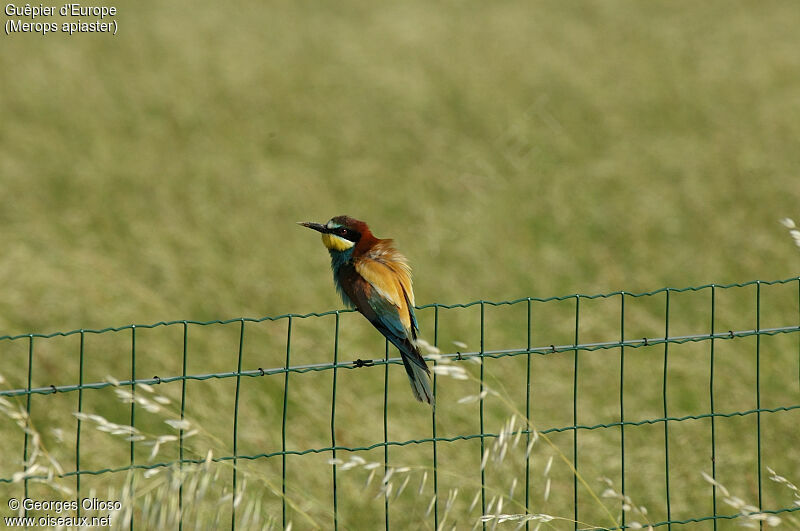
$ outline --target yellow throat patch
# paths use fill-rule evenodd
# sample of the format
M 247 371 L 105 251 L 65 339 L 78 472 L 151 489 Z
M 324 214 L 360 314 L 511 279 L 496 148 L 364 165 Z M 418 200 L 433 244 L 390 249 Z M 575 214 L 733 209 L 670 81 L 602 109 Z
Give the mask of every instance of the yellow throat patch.
M 322 238 L 323 244 L 330 250 L 341 251 L 345 251 L 351 248 L 355 245 L 354 242 L 348 240 L 340 237 L 336 235 L 327 233 L 323 233 Z

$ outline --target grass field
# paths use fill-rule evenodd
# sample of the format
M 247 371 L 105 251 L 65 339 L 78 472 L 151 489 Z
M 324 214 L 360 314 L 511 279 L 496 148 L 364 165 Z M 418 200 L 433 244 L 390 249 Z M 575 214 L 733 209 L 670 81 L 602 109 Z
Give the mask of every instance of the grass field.
M 325 311 L 340 308 L 319 236 L 293 223 L 347 214 L 368 221 L 378 237 L 392 237 L 414 266 L 417 304 L 460 303 L 787 278 L 797 276 L 800 254 L 778 219 L 800 216 L 800 10 L 793 1 L 631 2 L 413 2 L 382 6 L 352 0 L 324 6 L 297 2 L 224 4 L 202 1 L 119 5 L 118 35 L 3 35 L 0 51 L 0 211 L 4 256 L 0 264 L 0 336 L 189 319 L 198 321 Z M 710 469 L 708 422 L 687 420 L 670 431 L 671 517 L 679 519 L 712 515 L 710 487 L 699 474 Z M 383 366 L 337 373 L 336 444 L 352 447 L 382 442 L 384 373 Z M 186 417 L 202 430 L 186 448 L 190 458 L 231 455 L 235 378 L 188 382 Z M 626 493 L 648 508 L 651 522 L 667 519 L 663 423 L 627 429 Z M 241 379 L 238 454 L 255 455 L 281 449 L 282 376 Z M 330 446 L 331 371 L 292 375 L 286 445 L 297 450 Z M 332 527 L 330 454 L 288 457 L 289 515 L 296 529 Z M 580 353 L 578 416 L 586 425 L 619 421 L 619 349 Z M 480 513 L 469 504 L 480 483 L 480 442 L 476 439 L 439 444 L 441 517 L 449 489 L 460 488 L 446 521 L 469 530 Z M 670 346 L 667 405 L 671 417 L 709 412 L 709 342 Z M 718 420 L 719 478 L 735 495 L 756 503 L 756 420 L 751 415 Z M 573 353 L 569 352 L 533 359 L 533 417 L 538 429 L 572 425 Z M 755 408 L 755 337 L 717 342 L 717 409 L 730 412 Z M 663 417 L 663 345 L 627 350 L 624 383 L 626 417 L 637 420 Z M 797 336 L 760 338 L 762 408 L 800 404 Z M 68 470 L 75 470 L 75 392 L 32 396 L 31 415 L 43 445 Z M 417 493 L 421 476 L 431 465 L 431 445 L 390 447 L 390 463 L 413 466 L 408 487 L 389 504 L 392 528 L 434 528 L 433 516 L 426 516 L 432 479 Z M 384 499 L 360 467 L 337 474 L 338 525 L 345 530 L 384 526 Z M 236 371 L 241 324 L 189 327 L 187 374 Z M 136 377 L 181 375 L 183 328 L 178 326 L 136 330 Z M 431 437 L 430 412 L 414 402 L 401 368 L 389 367 L 388 438 L 403 441 Z M 131 377 L 131 332 L 86 335 L 84 382 Z M 77 384 L 79 335 L 34 341 L 33 387 Z M 797 410 L 763 416 L 763 463 L 798 483 Z M 534 454 L 531 511 L 572 518 L 573 480 L 569 467 L 555 458 L 547 503 L 542 468 L 553 451 L 542 444 Z M 605 489 L 598 475 L 620 482 L 619 431 L 603 429 L 580 433 L 580 473 L 599 494 Z M 245 462 L 246 501 L 263 524 L 280 526 L 280 459 Z M 479 433 L 477 404 L 458 405 L 457 399 L 477 392 L 477 382 L 439 378 L 438 437 Z M 285 363 L 287 320 L 246 325 L 242 369 L 281 367 Z M 332 362 L 334 315 L 292 321 L 292 364 Z M 575 332 L 575 301 L 534 305 L 533 345 L 573 344 Z M 486 308 L 485 349 L 523 348 L 527 338 L 525 305 Z M 129 443 L 85 423 L 81 469 L 124 467 L 130 462 Z M 473 351 L 480 348 L 480 306 L 441 311 L 437 344 L 447 353 L 462 341 Z M 581 300 L 580 342 L 619 340 L 620 300 Z M 360 316 L 341 314 L 339 360 L 381 358 L 385 344 Z M 710 323 L 709 291 L 671 296 L 670 335 L 708 333 Z M 625 337 L 664 337 L 664 294 L 626 302 Z M 717 330 L 755 329 L 755 287 L 718 292 Z M 796 283 L 762 288 L 762 327 L 794 326 L 799 319 Z M 506 389 L 514 407 L 525 405 L 525 356 L 486 361 L 486 382 Z M 518 484 L 504 511 L 519 512 L 525 448 L 486 468 L 492 496 Z M 0 373 L 8 390 L 27 386 L 29 341 L 0 340 Z M 0 479 L 22 470 L 23 433 L 7 415 L 0 418 Z M 152 436 L 174 433 L 162 420 L 176 416 L 182 386 L 175 382 L 158 387 L 170 413 L 137 411 L 137 426 Z M 131 408 L 110 389 L 84 392 L 82 410 L 127 425 Z M 121 492 L 125 474 L 83 475 L 82 490 Z M 485 403 L 485 430 L 498 434 L 511 407 L 491 395 Z M 789 507 L 792 493 L 764 476 L 764 507 Z M 611 525 L 596 503 L 580 488 L 581 522 Z M 76 488 L 72 478 L 30 484 L 32 498 L 62 499 L 53 486 Z M 22 484 L 0 483 L 0 512 L 7 515 L 5 499 L 22 494 Z M 230 522 L 229 499 L 197 522 Z M 419 311 L 422 336 L 433 343 L 434 310 Z M 214 492 L 231 491 L 231 465 L 224 462 Z M 571 458 L 572 432 L 553 434 L 553 444 Z M 165 442 L 156 461 L 177 459 L 176 443 Z M 144 522 L 144 505 L 159 503 L 140 494 L 135 516 Z M 152 447 L 139 444 L 136 463 L 147 463 Z M 358 454 L 383 464 L 383 447 Z M 164 475 L 137 478 L 140 493 Z M 712 530 L 711 520 L 680 527 Z M 570 522 L 548 522 L 549 527 L 572 529 Z M 735 512 L 719 500 L 719 513 Z M 617 517 L 618 502 L 605 500 Z

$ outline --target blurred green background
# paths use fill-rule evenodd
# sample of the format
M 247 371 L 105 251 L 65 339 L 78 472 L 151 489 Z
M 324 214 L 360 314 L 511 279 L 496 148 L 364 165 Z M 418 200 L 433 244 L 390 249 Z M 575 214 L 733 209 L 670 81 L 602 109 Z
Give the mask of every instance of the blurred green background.
M 414 266 L 417 304 L 495 300 L 784 278 L 798 274 L 798 251 L 777 219 L 800 216 L 800 11 L 795 1 L 723 1 L 699 2 L 404 2 L 385 6 L 357 0 L 325 4 L 305 2 L 144 2 L 118 6 L 119 35 L 4 35 L 0 47 L 0 225 L 2 232 L 0 336 L 177 319 L 204 320 L 324 311 L 342 306 L 331 284 L 327 255 L 317 236 L 293 223 L 347 214 L 368 221 L 377 237 L 392 237 Z M 374 416 L 375 428 L 363 427 L 366 442 L 381 440 L 382 370 L 347 373 L 339 392 L 341 426 Z M 311 386 L 298 385 L 290 411 L 299 421 L 292 447 L 324 447 L 329 442 L 330 373 Z M 193 329 L 190 374 L 235 369 L 238 328 Z M 247 402 L 260 414 L 247 426 L 253 453 L 268 451 L 280 421 L 282 380 L 255 384 Z M 38 342 L 33 385 L 77 381 L 75 337 Z M 195 416 L 212 430 L 229 433 L 232 381 L 190 384 Z M 180 330 L 165 329 L 140 338 L 140 374 L 180 374 Z M 91 339 L 91 381 L 130 376 L 129 335 Z M 400 368 L 390 370 L 398 440 L 429 436 L 431 418 L 412 401 Z M 245 369 L 283 365 L 286 322 L 254 328 Z M 297 363 L 326 363 L 332 356 L 332 320 L 299 325 L 294 341 Z M 343 359 L 381 357 L 383 341 L 353 314 L 343 316 Z M 12 388 L 26 385 L 28 343 L 3 341 L 0 370 Z M 620 337 L 617 303 L 588 312 L 583 335 L 610 342 Z M 570 343 L 574 317 L 569 308 L 541 317 L 537 344 Z M 476 314 L 470 309 L 442 326 L 440 344 L 447 351 L 456 339 L 477 348 Z M 494 321 L 495 349 L 525 345 L 522 309 Z M 708 300 L 703 297 L 670 314 L 675 329 L 708 331 Z M 618 394 L 617 353 L 584 375 L 598 396 Z M 731 360 L 729 392 L 752 396 L 752 341 L 743 347 L 747 361 Z M 687 412 L 707 411 L 707 381 L 686 384 L 687 371 L 673 376 Z M 74 395 L 57 408 L 37 395 L 32 411 L 72 432 Z M 344 528 L 368 528 L 382 521 L 382 500 L 343 514 Z M 774 327 L 797 323 L 796 290 L 788 288 L 774 304 Z M 752 329 L 752 291 L 740 293 L 728 302 L 730 320 Z M 647 334 L 664 335 L 662 300 L 632 318 Z M 475 432 L 475 414 L 454 408 L 439 415 L 453 433 Z M 786 357 L 775 373 L 797 375 L 797 346 L 785 337 L 775 350 Z M 540 383 L 571 390 L 571 356 Z M 4 444 L 3 478 L 20 467 L 17 434 Z M 404 495 L 416 509 L 395 511 L 401 525 L 423 522 L 426 504 Z M 784 406 L 798 402 L 796 379 L 770 385 Z M 124 424 L 128 407 L 98 398 L 91 406 Z M 629 374 L 632 384 L 661 369 L 660 351 Z M 640 488 L 652 505 L 663 505 L 663 483 L 642 478 Z M 657 418 L 660 395 L 629 400 L 633 413 L 652 407 Z M 95 464 L 125 464 L 127 445 Z M 432 342 L 433 312 L 421 314 L 422 335 Z M 501 380 L 522 366 L 496 362 L 493 370 Z M 320 456 L 317 483 L 327 486 L 329 470 Z M 474 444 L 450 462 L 480 458 Z M 709 513 L 690 504 L 695 493 L 684 487 L 690 514 Z M 567 402 L 553 425 L 571 424 Z M 791 441 L 796 419 L 776 432 Z M 497 431 L 504 418 L 499 404 L 490 429 Z M 729 480 L 752 486 L 752 471 Z M 425 463 L 411 446 L 402 459 Z M 568 507 L 571 484 L 568 473 L 562 487 Z M 663 440 L 648 450 L 662 460 Z M 321 508 L 316 520 L 325 528 L 328 516 Z M 376 406 L 366 412 L 355 406 L 364 400 Z M 591 421 L 596 400 L 584 405 Z M 464 508 L 459 525 L 472 526 Z

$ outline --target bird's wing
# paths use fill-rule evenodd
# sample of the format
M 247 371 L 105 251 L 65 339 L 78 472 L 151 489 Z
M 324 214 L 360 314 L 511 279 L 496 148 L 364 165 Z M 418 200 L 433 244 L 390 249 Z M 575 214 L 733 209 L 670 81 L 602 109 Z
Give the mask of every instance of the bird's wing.
M 430 387 L 429 370 L 416 345 L 416 335 L 417 323 L 413 308 L 413 294 L 411 287 L 410 270 L 401 255 L 394 253 L 401 259 L 394 261 L 375 259 L 362 256 L 353 261 L 353 265 L 343 270 L 346 279 L 343 285 L 357 308 L 385 337 L 399 349 L 408 376 L 415 396 L 418 400 L 433 404 L 433 394 Z
M 411 287 L 410 268 L 403 262 L 384 260 L 378 260 L 367 257 L 362 257 L 354 263 L 356 272 L 368 283 L 371 288 L 366 300 L 384 326 L 400 337 L 416 337 L 415 331 L 418 327 L 413 308 L 413 292 Z

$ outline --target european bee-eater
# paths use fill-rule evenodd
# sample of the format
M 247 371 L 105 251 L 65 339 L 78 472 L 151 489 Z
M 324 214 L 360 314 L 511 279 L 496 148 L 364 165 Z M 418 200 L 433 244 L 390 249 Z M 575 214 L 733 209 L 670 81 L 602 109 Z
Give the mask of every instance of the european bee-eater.
M 379 239 L 374 236 L 365 222 L 345 216 L 336 216 L 325 224 L 309 222 L 299 222 L 299 224 L 322 233 L 323 244 L 329 250 L 335 286 L 345 304 L 356 309 L 399 350 L 416 399 L 433 405 L 433 396 L 430 386 L 430 372 L 416 344 L 418 325 L 414 311 L 414 297 L 411 278 L 411 269 L 405 257 L 393 248 L 391 239 Z

